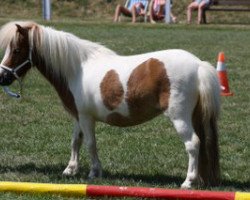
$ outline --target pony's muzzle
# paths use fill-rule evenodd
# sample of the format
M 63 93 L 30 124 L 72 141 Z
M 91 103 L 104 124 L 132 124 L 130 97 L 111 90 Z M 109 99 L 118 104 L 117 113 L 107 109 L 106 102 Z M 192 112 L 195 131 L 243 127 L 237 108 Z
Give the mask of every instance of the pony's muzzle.
M 15 78 L 12 73 L 5 70 L 1 73 L 0 74 L 0 85 L 3 86 L 8 86 L 12 84 L 12 83 L 15 79 Z

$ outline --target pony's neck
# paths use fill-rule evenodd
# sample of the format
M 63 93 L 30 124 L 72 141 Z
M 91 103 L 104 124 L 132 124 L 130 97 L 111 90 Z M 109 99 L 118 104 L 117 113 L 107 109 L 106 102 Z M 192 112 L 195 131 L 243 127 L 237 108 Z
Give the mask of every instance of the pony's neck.
M 57 92 L 66 110 L 76 119 L 78 119 L 78 112 L 75 104 L 74 97 L 72 93 L 69 88 L 66 78 L 60 75 L 56 74 L 53 73 L 53 70 L 51 66 L 46 66 L 45 61 L 41 58 L 40 58 L 33 60 L 36 62 L 34 63 L 39 72 L 46 78 L 55 89 Z

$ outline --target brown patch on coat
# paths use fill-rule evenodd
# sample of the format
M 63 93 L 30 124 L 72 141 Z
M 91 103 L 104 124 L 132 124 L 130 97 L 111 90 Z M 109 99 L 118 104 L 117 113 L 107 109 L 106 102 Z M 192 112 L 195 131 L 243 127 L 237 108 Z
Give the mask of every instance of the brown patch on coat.
M 102 99 L 104 104 L 109 110 L 113 110 L 119 106 L 119 105 L 122 101 L 124 93 L 124 91 L 118 75 L 115 71 L 116 70 L 112 70 L 108 71 L 102 81 L 100 86 Z
M 106 119 L 106 121 L 108 124 L 117 126 L 124 127 L 132 125 L 134 125 L 130 118 L 128 117 L 126 117 L 120 114 L 121 113 L 114 112 L 110 114 L 109 114 Z
M 107 122 L 113 125 L 122 126 L 128 126 L 140 124 L 153 118 L 160 114 L 168 108 L 170 92 L 170 83 L 167 74 L 166 70 L 163 63 L 156 59 L 151 58 L 138 66 L 138 67 L 134 69 L 127 83 L 128 90 L 126 94 L 126 101 L 128 105 L 129 111 L 129 116 L 125 117 L 118 113 L 114 113 L 110 114 L 107 118 Z

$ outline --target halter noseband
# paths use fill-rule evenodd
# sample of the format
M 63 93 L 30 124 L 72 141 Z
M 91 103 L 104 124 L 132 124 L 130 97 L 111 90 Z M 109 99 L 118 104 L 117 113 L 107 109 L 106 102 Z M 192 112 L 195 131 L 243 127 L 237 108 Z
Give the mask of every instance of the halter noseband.
M 29 54 L 28 59 L 16 67 L 15 68 L 11 68 L 2 64 L 0 64 L 0 68 L 1 68 L 11 73 L 18 81 L 20 87 L 20 91 L 18 95 L 18 93 L 11 92 L 9 88 L 6 86 L 3 87 L 5 92 L 6 92 L 9 96 L 19 98 L 21 97 L 22 87 L 22 81 L 21 77 L 17 74 L 18 71 L 23 68 L 26 64 L 30 63 L 31 65 L 32 66 L 33 66 L 32 57 L 32 52 L 33 48 L 31 46 L 29 49 Z

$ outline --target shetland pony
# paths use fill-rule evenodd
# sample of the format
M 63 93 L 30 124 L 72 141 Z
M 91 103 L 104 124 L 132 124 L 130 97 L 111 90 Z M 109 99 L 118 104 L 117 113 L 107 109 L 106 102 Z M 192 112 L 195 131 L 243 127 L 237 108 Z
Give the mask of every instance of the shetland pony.
M 5 86 L 10 85 L 16 78 L 20 83 L 28 70 L 34 65 L 56 90 L 65 108 L 73 117 L 75 122 L 72 140 L 71 158 L 63 174 L 68 175 L 75 175 L 79 168 L 79 150 L 83 140 L 91 157 L 90 178 L 102 176 L 102 167 L 97 152 L 95 134 L 95 122 L 100 121 L 111 125 L 123 127 L 136 125 L 147 121 L 161 114 L 169 117 L 173 124 L 178 134 L 184 142 L 189 159 L 186 179 L 181 186 L 185 188 L 190 188 L 194 182 L 198 181 L 205 185 L 214 185 L 218 184 L 220 177 L 217 123 L 220 107 L 220 89 L 215 69 L 210 64 L 183 50 L 166 50 L 130 56 L 121 56 L 103 46 L 77 37 L 72 34 L 46 27 L 33 22 L 10 22 L 2 27 L 0 31 L 0 47 L 6 50 L 1 64 L 0 71 L 0 85 Z

